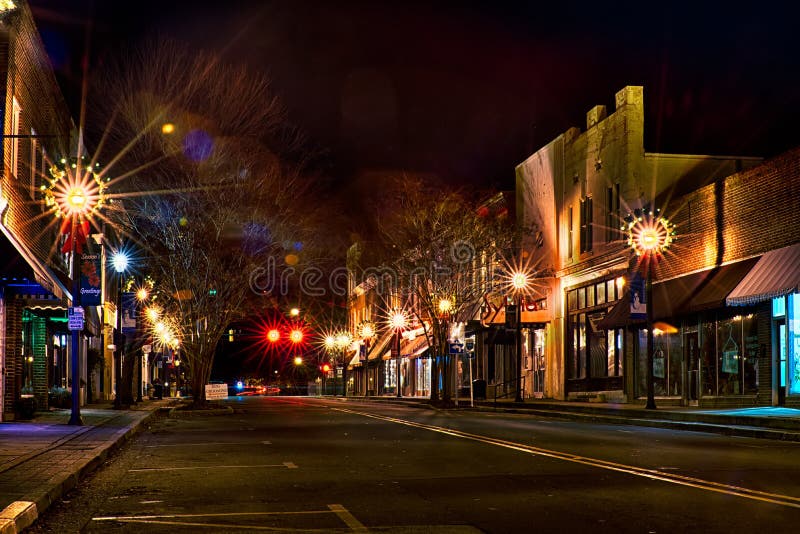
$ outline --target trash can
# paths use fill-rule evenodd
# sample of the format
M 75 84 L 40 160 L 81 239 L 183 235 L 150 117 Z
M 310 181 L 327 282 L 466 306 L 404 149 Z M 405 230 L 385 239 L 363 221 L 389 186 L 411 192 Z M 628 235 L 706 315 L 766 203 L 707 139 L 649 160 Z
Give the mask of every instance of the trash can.
M 154 384 L 154 388 L 155 396 L 156 399 L 163 399 L 163 385 L 161 384 Z
M 479 399 L 486 400 L 486 381 L 481 379 L 473 380 L 473 399 Z

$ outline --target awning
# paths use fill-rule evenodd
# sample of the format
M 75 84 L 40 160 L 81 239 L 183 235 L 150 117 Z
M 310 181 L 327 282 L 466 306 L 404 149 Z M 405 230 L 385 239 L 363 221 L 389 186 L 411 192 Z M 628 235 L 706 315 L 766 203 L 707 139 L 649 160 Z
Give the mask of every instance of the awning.
M 40 286 L 58 299 L 66 298 L 71 301 L 71 295 L 69 291 L 50 268 L 22 243 L 7 227 L 0 223 L 0 252 L 5 260 L 0 263 L 0 276 L 5 277 L 4 285 L 15 285 L 15 281 L 24 284 L 26 280 Z M 28 294 L 25 289 L 22 294 Z
M 726 299 L 733 290 L 758 262 L 758 257 L 721 266 L 660 283 L 653 283 L 654 319 L 665 318 L 725 307 Z
M 378 359 L 382 356 L 388 345 L 394 336 L 393 332 L 386 332 L 379 340 L 378 342 L 372 345 L 368 354 L 368 360 L 370 361 Z
M 755 304 L 792 293 L 800 289 L 800 243 L 765 253 L 751 270 L 731 292 L 726 299 L 727 304 L 731 306 L 743 306 Z
M 401 340 L 401 357 L 410 358 L 415 358 L 423 354 L 429 347 L 427 336 L 423 335 L 420 335 L 411 340 Z
M 354 355 L 350 361 L 349 361 L 348 366 L 349 370 L 355 366 L 361 365 L 360 356 L 358 351 L 356 351 Z
M 758 258 L 745 260 L 709 269 L 662 282 L 655 282 L 652 287 L 653 305 L 653 319 L 657 320 L 724 307 L 726 303 L 726 298 L 750 271 L 757 262 Z M 645 324 L 645 319 L 630 319 L 630 298 L 627 290 L 609 311 L 605 318 L 598 322 L 597 327 L 605 330 L 635 325 Z

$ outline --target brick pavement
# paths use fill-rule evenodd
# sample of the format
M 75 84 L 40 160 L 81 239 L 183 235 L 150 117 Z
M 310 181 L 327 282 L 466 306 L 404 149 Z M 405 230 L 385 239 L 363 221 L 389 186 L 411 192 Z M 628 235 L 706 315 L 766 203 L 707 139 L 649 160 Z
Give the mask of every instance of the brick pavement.
M 39 414 L 33 421 L 0 423 L 0 511 L 0 534 L 16 533 L 33 523 L 41 513 L 105 460 L 108 454 L 137 432 L 140 426 L 149 419 L 160 409 L 175 404 L 173 400 L 146 400 L 128 410 L 115 410 L 109 405 L 91 405 L 81 409 L 84 426 L 69 426 L 70 410 L 57 410 Z

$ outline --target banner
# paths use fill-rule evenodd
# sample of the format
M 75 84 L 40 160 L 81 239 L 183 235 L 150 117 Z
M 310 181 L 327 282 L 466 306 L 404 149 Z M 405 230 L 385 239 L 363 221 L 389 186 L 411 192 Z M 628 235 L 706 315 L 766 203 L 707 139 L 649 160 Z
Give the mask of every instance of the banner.
M 134 333 L 136 330 L 136 302 L 135 293 L 131 292 L 124 292 L 122 296 L 121 310 L 122 314 L 121 321 L 121 331 L 124 333 Z
M 81 253 L 80 258 L 80 302 L 82 306 L 98 306 L 102 304 L 101 285 L 101 255 L 98 253 Z
M 630 305 L 630 315 L 631 319 L 647 319 L 647 305 L 645 287 L 645 281 L 639 273 L 635 273 L 631 278 L 629 285 Z

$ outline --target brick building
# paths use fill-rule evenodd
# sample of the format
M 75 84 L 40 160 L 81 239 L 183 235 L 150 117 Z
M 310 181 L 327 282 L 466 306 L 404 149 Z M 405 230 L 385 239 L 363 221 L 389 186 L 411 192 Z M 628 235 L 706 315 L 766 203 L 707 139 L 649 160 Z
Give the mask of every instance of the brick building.
M 563 399 L 598 398 L 633 401 L 641 396 L 639 375 L 641 329 L 630 328 L 626 320 L 601 326 L 601 322 L 627 294 L 626 283 L 632 268 L 631 250 L 625 247 L 620 227 L 625 215 L 633 209 L 668 201 L 671 209 L 675 198 L 686 192 L 709 184 L 713 188 L 725 177 L 760 163 L 758 158 L 725 157 L 650 153 L 644 150 L 643 88 L 628 86 L 616 93 L 614 111 L 609 115 L 605 106 L 596 106 L 588 112 L 585 133 L 573 127 L 539 150 L 516 167 L 518 221 L 535 231 L 523 238 L 523 256 L 530 258 L 544 286 L 538 292 L 549 300 L 550 314 L 546 319 L 524 325 L 524 358 L 528 361 L 542 360 L 541 369 L 527 368 L 525 373 L 539 372 L 544 397 Z M 696 250 L 691 251 L 692 258 L 700 263 Z M 541 358 L 530 358 L 533 348 Z M 662 280 L 667 274 L 659 271 L 656 276 Z M 664 263 L 683 272 L 684 268 Z
M 27 3 L 18 1 L 6 5 L 0 13 L 0 100 L 3 104 L 2 174 L 0 184 L 0 370 L 0 420 L 11 420 L 17 416 L 18 402 L 22 396 L 34 396 L 40 409 L 48 407 L 48 390 L 56 386 L 65 386 L 68 371 L 66 309 L 70 299 L 67 257 L 58 252 L 58 232 L 51 218 L 43 216 L 44 206 L 39 197 L 39 190 L 51 161 L 70 153 L 70 144 L 76 138 L 74 126 L 50 65 Z

